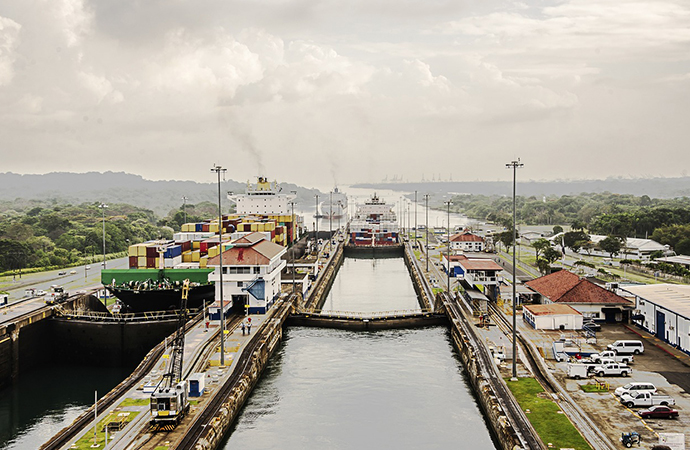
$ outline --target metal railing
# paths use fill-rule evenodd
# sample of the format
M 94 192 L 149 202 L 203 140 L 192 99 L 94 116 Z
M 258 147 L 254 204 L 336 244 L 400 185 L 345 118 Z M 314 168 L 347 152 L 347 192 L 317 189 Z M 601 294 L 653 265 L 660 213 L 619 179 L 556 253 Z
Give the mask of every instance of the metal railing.
M 318 314 L 312 314 L 316 316 L 331 318 L 350 319 L 379 319 L 394 318 L 418 316 L 431 313 L 431 311 L 427 309 L 418 309 L 416 310 L 396 310 L 369 312 L 347 311 L 332 311 L 322 312 Z
M 92 311 L 69 311 L 59 305 L 54 309 L 57 316 L 73 319 L 110 322 L 140 322 L 151 321 L 170 320 L 178 318 L 178 310 L 155 311 L 140 313 L 111 313 Z M 197 314 L 199 310 L 195 309 L 188 309 L 188 316 L 193 316 Z

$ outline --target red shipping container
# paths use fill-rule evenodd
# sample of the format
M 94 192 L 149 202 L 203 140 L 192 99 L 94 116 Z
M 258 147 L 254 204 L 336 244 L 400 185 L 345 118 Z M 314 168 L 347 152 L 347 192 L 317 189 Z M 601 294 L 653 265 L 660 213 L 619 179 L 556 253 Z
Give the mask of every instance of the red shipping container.
M 151 247 L 146 247 L 146 254 L 147 258 L 154 258 L 158 256 L 157 250 L 156 246 L 149 246 Z
M 151 258 L 147 257 L 147 268 L 155 268 L 155 266 L 156 258 Z
M 209 232 L 210 228 L 210 225 L 208 223 L 204 223 L 203 225 L 202 223 L 202 232 Z
M 129 256 L 129 266 L 130 268 L 139 266 L 138 265 L 138 257 L 136 256 Z

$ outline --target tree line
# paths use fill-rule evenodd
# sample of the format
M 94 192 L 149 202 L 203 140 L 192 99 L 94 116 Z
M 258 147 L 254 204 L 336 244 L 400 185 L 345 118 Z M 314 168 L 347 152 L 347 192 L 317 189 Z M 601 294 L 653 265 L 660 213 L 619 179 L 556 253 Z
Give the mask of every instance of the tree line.
M 102 254 L 104 250 L 104 231 L 105 235 L 105 253 L 111 254 L 125 251 L 129 245 L 155 239 L 171 239 L 174 232 L 179 231 L 184 221 L 194 222 L 217 216 L 217 205 L 210 202 L 183 205 L 170 211 L 164 218 L 157 217 L 151 210 L 126 204 L 110 204 L 105 208 L 99 207 L 99 202 L 78 204 L 56 204 L 50 201 L 30 201 L 23 200 L 15 202 L 0 202 L 0 272 L 37 267 L 64 267 L 80 263 L 87 257 Z

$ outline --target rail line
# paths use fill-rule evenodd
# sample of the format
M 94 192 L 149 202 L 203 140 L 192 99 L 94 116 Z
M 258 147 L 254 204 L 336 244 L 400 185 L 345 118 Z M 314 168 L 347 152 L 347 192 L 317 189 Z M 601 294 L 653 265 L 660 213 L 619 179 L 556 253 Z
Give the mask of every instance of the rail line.
M 264 344 L 263 338 L 258 331 L 243 350 L 235 368 L 228 379 L 218 390 L 216 394 L 210 401 L 199 415 L 196 416 L 193 423 L 187 431 L 185 435 L 176 448 L 185 450 L 193 448 L 196 443 L 207 431 L 207 425 L 218 412 L 229 395 L 242 378 L 250 363 L 257 349 Z M 280 309 L 276 310 L 275 316 L 279 316 L 284 313 L 284 309 L 292 307 L 289 302 L 284 302 Z
M 476 355 L 478 358 L 478 362 L 482 367 L 482 372 L 489 379 L 496 392 L 497 399 L 516 430 L 523 444 L 523 448 L 534 450 L 546 448 L 532 427 L 524 413 L 497 370 L 492 358 L 487 349 L 484 345 L 480 344 L 476 346 Z M 461 307 L 456 301 L 451 300 L 444 294 L 446 301 L 446 308 L 450 308 L 454 316 L 459 318 L 457 322 L 467 336 L 475 336 L 475 342 L 479 342 L 474 331 L 468 325 L 466 321 L 462 320 L 463 314 Z
M 606 450 L 616 448 L 610 440 L 598 427 L 592 420 L 576 403 L 557 381 L 552 378 L 551 374 L 547 374 L 547 370 L 535 353 L 533 346 L 528 343 L 518 331 L 517 336 L 518 344 L 523 350 L 526 362 L 535 378 L 549 395 L 556 400 L 564 412 L 575 425 L 586 440 L 597 450 Z M 493 317 L 498 319 L 496 323 L 512 344 L 512 323 L 499 311 L 497 307 L 489 302 L 489 306 Z
M 132 374 L 115 387 L 97 402 L 98 408 L 102 411 L 111 407 L 123 394 L 129 390 L 143 378 L 152 369 L 163 354 L 165 350 L 165 342 L 161 342 L 156 346 L 146 355 L 144 359 L 135 369 Z M 73 423 L 56 434 L 47 442 L 40 447 L 40 450 L 58 450 L 65 446 L 68 442 L 76 437 L 78 433 L 82 431 L 87 424 L 91 423 L 95 406 L 91 406 L 78 417 Z M 191 320 L 188 326 L 192 327 L 202 320 L 202 315 L 200 314 Z

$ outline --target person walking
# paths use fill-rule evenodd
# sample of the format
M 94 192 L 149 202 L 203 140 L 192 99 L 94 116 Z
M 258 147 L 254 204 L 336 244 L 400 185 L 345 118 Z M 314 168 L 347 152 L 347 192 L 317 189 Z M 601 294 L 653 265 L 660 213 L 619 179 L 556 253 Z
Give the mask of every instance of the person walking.
M 241 324 L 241 326 L 242 334 L 245 335 L 245 325 L 244 320 Z
M 252 326 L 251 319 L 252 318 L 248 318 L 247 329 L 247 334 L 250 334 L 251 330 L 251 324 Z

